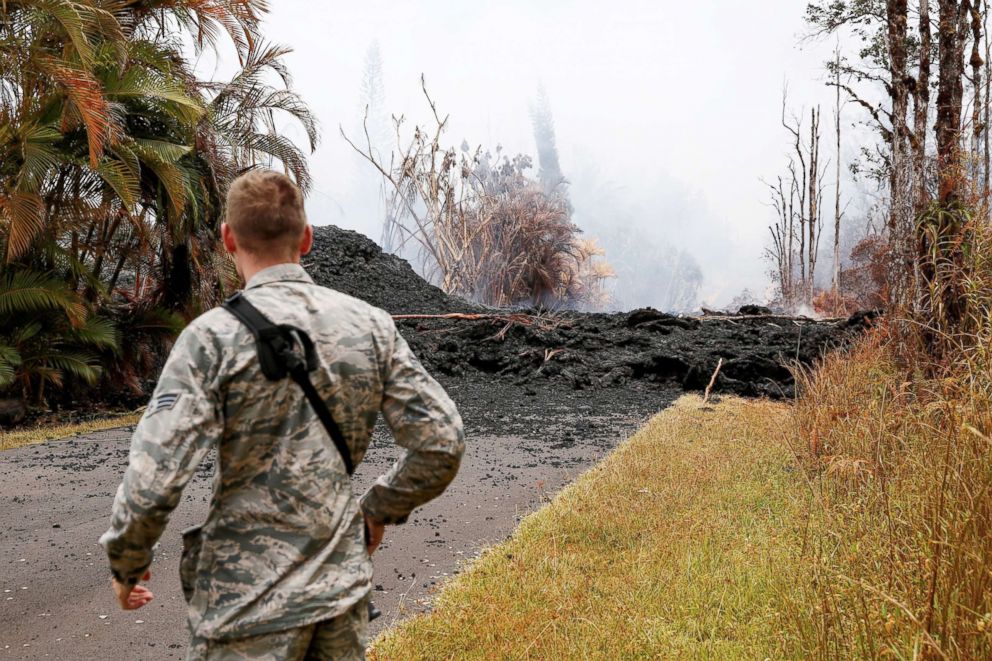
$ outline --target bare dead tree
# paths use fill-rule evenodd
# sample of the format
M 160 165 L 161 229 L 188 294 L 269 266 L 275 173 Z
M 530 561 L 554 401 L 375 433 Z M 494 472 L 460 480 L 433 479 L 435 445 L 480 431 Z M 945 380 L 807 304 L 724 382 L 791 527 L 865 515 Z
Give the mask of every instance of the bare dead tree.
M 822 230 L 822 207 L 826 170 L 821 162 L 820 150 L 821 136 L 821 112 L 818 107 L 811 110 L 808 131 L 799 117 L 787 117 L 787 95 L 783 93 L 783 102 L 781 123 L 792 138 L 786 177 L 778 177 L 776 184 L 768 184 L 777 222 L 769 227 L 772 237 L 772 246 L 768 252 L 769 259 L 774 263 L 783 304 L 790 308 L 811 304 L 814 294 L 817 261 Z
M 981 53 L 981 49 L 983 38 L 983 5 L 982 0 L 975 0 L 970 9 L 972 40 L 972 49 L 969 63 L 972 69 L 972 87 L 973 91 L 972 108 L 972 143 L 971 148 L 975 165 L 974 170 L 978 170 L 982 139 L 985 129 L 983 121 L 983 110 L 986 106 L 987 99 L 983 101 L 983 69 L 985 62 Z M 976 187 L 981 180 L 981 189 L 977 193 L 983 206 L 988 203 L 989 189 L 987 170 L 982 175 L 973 177 L 973 182 Z
M 790 183 L 787 194 L 783 178 L 779 176 L 776 184 L 767 184 L 770 190 L 772 206 L 776 214 L 776 222 L 768 227 L 772 238 L 772 245 L 767 251 L 767 257 L 774 263 L 774 270 L 783 305 L 789 310 L 795 306 L 796 287 L 794 282 L 795 272 L 794 260 L 795 254 L 793 246 L 795 235 L 794 221 L 795 217 L 795 201 L 796 193 L 795 186 Z
M 815 282 L 815 273 L 819 251 L 819 245 L 822 228 L 822 203 L 826 170 L 821 171 L 820 150 L 820 130 L 821 112 L 819 107 L 811 109 L 810 134 L 810 140 L 808 145 L 809 163 L 808 185 L 809 189 L 808 194 L 809 206 L 806 220 L 807 238 L 807 264 L 806 303 L 811 304 L 814 296 Z
M 983 184 L 982 188 L 986 215 L 989 216 L 990 188 L 990 140 L 990 114 L 992 107 L 990 92 L 992 92 L 992 44 L 988 37 L 988 27 L 989 5 L 988 0 L 982 5 L 982 26 L 985 39 L 984 78 L 984 96 L 985 102 L 982 106 L 983 118 L 982 142 Z
M 792 292 L 792 296 L 805 293 L 807 278 L 806 246 L 807 236 L 807 199 L 810 183 L 810 166 L 806 149 L 803 143 L 801 119 L 795 117 L 787 118 L 787 95 L 783 93 L 781 124 L 791 136 L 792 142 L 788 166 L 789 177 L 788 184 L 790 191 L 790 206 L 794 211 L 792 225 L 798 239 L 798 259 L 793 262 L 798 265 L 799 271 L 798 278 L 799 292 Z
M 922 212 L 929 203 L 929 190 L 926 171 L 929 122 L 931 57 L 933 46 L 930 13 L 930 0 L 919 0 L 919 21 L 918 25 L 919 51 L 918 71 L 913 96 L 914 101 L 913 154 L 914 216 Z
M 841 93 L 841 53 L 839 43 L 835 51 L 835 107 L 834 111 L 836 140 L 835 187 L 835 207 L 832 286 L 834 301 L 839 301 L 840 289 L 841 254 L 840 245 L 842 212 L 841 207 L 841 152 L 842 140 L 841 117 L 842 112 Z

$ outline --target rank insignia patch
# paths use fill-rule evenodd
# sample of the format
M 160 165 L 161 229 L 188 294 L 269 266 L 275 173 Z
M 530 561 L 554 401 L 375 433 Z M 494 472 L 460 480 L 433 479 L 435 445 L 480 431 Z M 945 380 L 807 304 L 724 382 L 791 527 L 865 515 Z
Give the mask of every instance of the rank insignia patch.
M 164 410 L 172 409 L 182 394 L 178 392 L 170 392 L 168 393 L 163 393 L 154 398 L 149 406 L 150 414 L 154 414 Z

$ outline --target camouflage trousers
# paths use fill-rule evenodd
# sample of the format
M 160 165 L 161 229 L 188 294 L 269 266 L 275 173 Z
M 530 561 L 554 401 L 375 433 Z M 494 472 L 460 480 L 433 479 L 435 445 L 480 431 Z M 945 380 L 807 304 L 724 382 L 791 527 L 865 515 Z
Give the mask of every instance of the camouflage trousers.
M 368 614 L 366 597 L 345 613 L 333 619 L 307 626 L 274 633 L 226 641 L 218 641 L 192 637 L 186 661 L 352 661 L 364 661 L 367 642 Z

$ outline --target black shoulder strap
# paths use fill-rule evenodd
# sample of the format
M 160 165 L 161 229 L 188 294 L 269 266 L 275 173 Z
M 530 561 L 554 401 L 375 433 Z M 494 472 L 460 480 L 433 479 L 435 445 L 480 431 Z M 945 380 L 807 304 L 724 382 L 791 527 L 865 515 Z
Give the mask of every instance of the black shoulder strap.
M 340 428 L 335 421 L 326 403 L 320 396 L 309 377 L 309 372 L 316 370 L 319 362 L 313 342 L 305 332 L 292 326 L 274 324 L 239 292 L 225 301 L 222 306 L 241 321 L 250 331 L 254 337 L 262 371 L 268 380 L 277 381 L 289 376 L 300 386 L 311 406 L 325 428 L 342 458 L 348 475 L 353 475 L 354 466 L 350 451 Z M 294 350 L 298 339 L 305 354 L 303 358 Z

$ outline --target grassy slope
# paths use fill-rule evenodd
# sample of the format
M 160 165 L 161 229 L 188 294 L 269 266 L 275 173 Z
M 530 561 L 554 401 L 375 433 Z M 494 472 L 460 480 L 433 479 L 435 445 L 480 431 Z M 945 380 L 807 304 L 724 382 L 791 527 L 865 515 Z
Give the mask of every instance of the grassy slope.
M 561 493 L 549 505 L 525 519 L 511 539 L 489 551 L 439 594 L 435 612 L 409 620 L 376 640 L 371 659 L 573 658 L 778 658 L 799 656 L 790 634 L 783 633 L 781 607 L 796 584 L 800 507 L 796 496 L 805 492 L 780 433 L 790 414 L 785 405 L 729 399 L 705 409 L 698 397 L 688 396 L 652 420 L 644 429 Z

